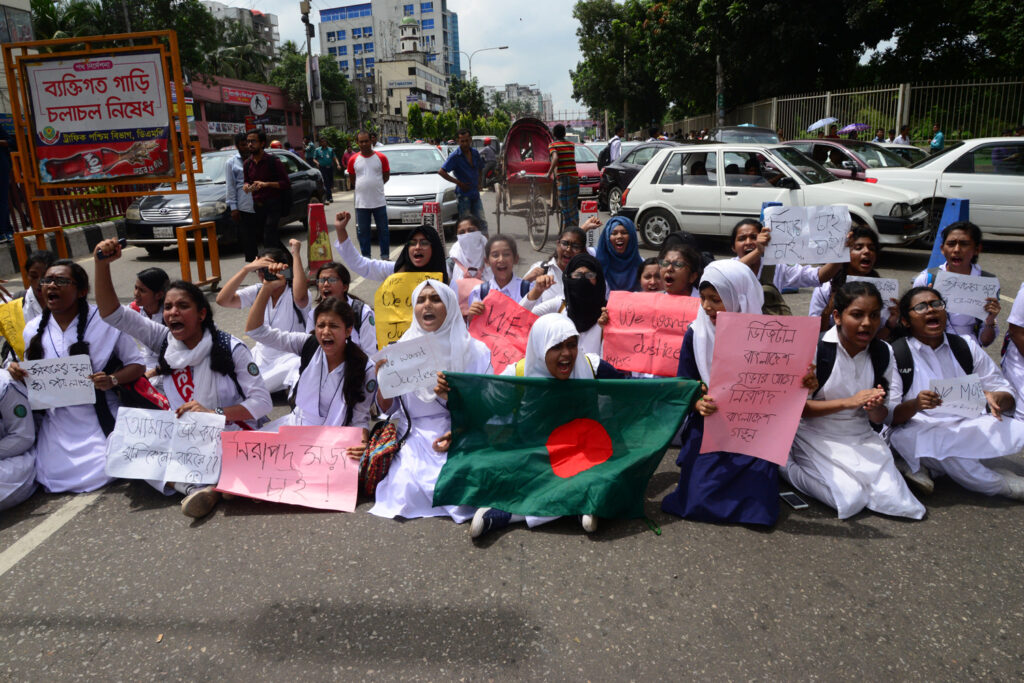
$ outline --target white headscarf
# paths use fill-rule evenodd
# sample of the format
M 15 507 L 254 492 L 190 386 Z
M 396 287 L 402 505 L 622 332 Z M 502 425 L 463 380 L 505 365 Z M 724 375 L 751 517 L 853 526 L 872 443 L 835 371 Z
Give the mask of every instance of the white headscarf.
M 526 351 L 524 376 L 550 378 L 554 377 L 547 368 L 545 357 L 548 350 L 574 336 L 578 337 L 579 333 L 571 320 L 559 313 L 549 313 L 538 318 L 530 329 Z M 576 379 L 593 379 L 594 375 L 581 348 L 577 355 L 571 378 Z
M 414 306 L 420 294 L 425 287 L 430 286 L 438 293 L 446 309 L 445 319 L 439 329 L 433 332 L 424 331 L 414 313 L 410 328 L 401 336 L 401 341 L 415 339 L 429 334 L 433 336 L 435 350 L 441 362 L 441 370 L 464 372 L 469 362 L 475 340 L 470 335 L 458 305 L 458 296 L 451 288 L 439 281 L 428 279 L 418 285 L 410 298 Z M 416 393 L 424 401 L 434 400 L 434 391 L 424 389 Z
M 717 260 L 707 266 L 701 278 L 701 283 L 708 282 L 713 285 L 722 301 L 727 312 L 761 314 L 764 301 L 763 289 L 750 267 L 737 260 Z M 715 337 L 715 326 L 702 307 L 698 312 L 697 317 L 691 327 L 694 331 L 693 335 L 694 357 L 702 380 L 707 384 L 710 380 L 710 373 Z
M 488 238 L 482 232 L 477 231 L 458 235 L 456 244 L 452 246 L 449 252 L 449 256 L 465 268 L 475 268 L 476 272 L 471 276 L 477 278 L 484 279 L 483 274 L 485 267 L 485 248 Z

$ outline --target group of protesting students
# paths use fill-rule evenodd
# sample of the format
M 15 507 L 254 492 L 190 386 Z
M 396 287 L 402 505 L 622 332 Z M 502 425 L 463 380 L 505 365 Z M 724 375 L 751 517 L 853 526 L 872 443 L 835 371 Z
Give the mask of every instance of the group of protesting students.
M 116 239 L 98 244 L 92 281 L 80 265 L 36 252 L 27 265 L 32 286 L 23 295 L 25 353 L 0 372 L 0 510 L 26 500 L 40 483 L 47 491 L 91 491 L 112 481 L 104 470 L 106 444 L 121 397 L 156 393 L 155 408 L 224 415 L 227 429 L 276 429 L 282 425 L 350 426 L 369 432 L 375 415 L 394 418 L 405 439 L 376 490 L 372 514 L 390 518 L 446 516 L 469 525 L 473 538 L 520 520 L 532 527 L 554 519 L 466 505 L 435 505 L 434 490 L 452 440 L 446 372 L 491 374 L 491 351 L 467 329 L 491 292 L 501 293 L 539 316 L 529 330 L 524 359 L 505 368 L 502 375 L 554 380 L 621 379 L 642 383 L 654 376 L 615 368 L 601 357 L 610 291 L 641 291 L 663 296 L 699 297 L 701 307 L 682 340 L 677 375 L 703 384 L 689 414 L 663 416 L 679 424 L 679 485 L 660 503 L 665 512 L 698 521 L 774 525 L 779 515 L 779 477 L 848 518 L 864 510 L 921 520 L 926 509 L 907 485 L 926 495 L 940 474 L 975 492 L 1024 500 L 1024 479 L 996 460 L 1024 449 L 1024 411 L 1016 400 L 1024 385 L 1024 299 L 1016 297 L 1000 370 L 983 349 L 999 338 L 999 299 L 989 299 L 984 320 L 948 314 L 942 297 L 931 285 L 936 272 L 923 271 L 898 301 L 885 301 L 868 278 L 877 277 L 878 238 L 872 230 L 855 228 L 849 235 L 850 261 L 819 266 L 760 263 L 772 232 L 753 219 L 741 221 L 732 232 L 733 259 L 709 261 L 684 234 L 671 235 L 656 258 L 640 257 L 635 226 L 624 218 L 588 222 L 560 233 L 554 254 L 516 275 L 519 257 L 515 240 L 504 235 L 485 236 L 473 217 L 460 221 L 449 257 L 434 227 L 415 228 L 395 261 L 367 259 L 347 237 L 348 213 L 337 214 L 335 250 L 341 261 L 320 266 L 309 284 L 299 242 L 292 240 L 290 253 L 268 248 L 226 283 L 216 304 L 248 310 L 246 333 L 257 343 L 253 348 L 215 326 L 213 307 L 199 288 L 150 268 L 138 274 L 132 303 L 122 307 L 109 268 L 122 252 Z M 706 420 L 718 410 L 711 381 L 717 318 L 720 313 L 787 313 L 781 290 L 814 286 L 810 315 L 822 319 L 817 355 L 802 380 L 809 393 L 785 466 L 740 453 L 700 451 Z M 378 283 L 397 273 L 440 273 L 416 286 L 410 301 L 413 315 L 400 341 L 431 337 L 441 357 L 436 386 L 385 399 L 377 384 L 375 310 L 349 293 L 351 272 Z M 30 412 L 21 361 L 76 355 L 89 355 L 98 403 Z M 929 380 L 980 376 L 989 412 L 971 418 L 934 412 L 942 402 Z M 977 276 L 982 233 L 971 223 L 950 224 L 939 236 L 946 261 L 939 270 Z M 208 515 L 221 496 L 213 486 L 152 481 L 167 496 L 179 491 L 186 516 Z M 268 424 L 276 391 L 288 391 L 293 408 L 287 415 Z M 483 281 L 460 302 L 458 282 L 466 277 Z M 589 533 L 598 527 L 594 511 L 580 510 L 580 524 Z M 596 248 L 586 248 L 586 230 L 600 230 Z M 259 283 L 241 287 L 251 273 Z

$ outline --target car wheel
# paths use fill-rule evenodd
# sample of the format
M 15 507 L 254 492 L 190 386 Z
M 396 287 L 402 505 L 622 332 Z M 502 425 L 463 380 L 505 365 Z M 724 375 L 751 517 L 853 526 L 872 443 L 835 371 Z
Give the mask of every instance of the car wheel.
M 663 209 L 652 209 L 642 215 L 638 228 L 644 243 L 653 248 L 660 248 L 664 242 L 668 234 L 679 230 L 677 223 L 670 213 Z
M 145 249 L 149 257 L 156 257 L 161 256 L 164 252 L 165 248 L 161 245 L 145 245 Z
M 611 188 L 608 193 L 607 203 L 609 212 L 613 215 L 617 214 L 621 208 L 622 189 L 616 186 Z

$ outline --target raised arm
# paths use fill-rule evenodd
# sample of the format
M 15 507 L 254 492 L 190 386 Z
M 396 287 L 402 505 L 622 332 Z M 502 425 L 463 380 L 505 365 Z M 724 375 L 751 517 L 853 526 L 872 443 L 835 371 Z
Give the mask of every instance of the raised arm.
M 224 284 L 223 288 L 218 293 L 216 299 L 216 303 L 221 306 L 227 308 L 241 308 L 241 301 L 237 293 L 238 289 L 249 273 L 254 272 L 262 268 L 268 268 L 276 262 L 268 257 L 260 257 L 249 263 L 243 265 L 243 267 Z
M 249 310 L 246 322 L 246 332 L 249 332 L 260 327 L 264 324 L 267 304 L 271 297 L 282 292 L 287 282 L 281 278 L 267 281 L 260 289 L 253 304 Z
M 110 238 L 102 241 L 98 244 L 94 253 L 94 294 L 99 314 L 104 318 L 110 315 L 121 306 L 112 281 L 110 269 L 110 264 L 121 256 L 122 249 L 117 239 Z M 102 254 L 105 258 L 98 258 Z
M 304 309 L 309 303 L 309 299 L 308 278 L 302 262 L 301 252 L 302 244 L 299 240 L 291 239 L 288 244 L 293 258 L 292 269 L 292 289 L 293 299 L 295 303 L 300 309 Z

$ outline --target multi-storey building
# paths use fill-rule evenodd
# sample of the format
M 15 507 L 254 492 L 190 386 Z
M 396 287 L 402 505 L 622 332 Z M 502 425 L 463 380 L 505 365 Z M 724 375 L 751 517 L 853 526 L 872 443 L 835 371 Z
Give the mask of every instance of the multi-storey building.
M 279 24 L 277 15 L 265 13 L 257 10 L 229 6 L 216 0 L 202 0 L 202 4 L 217 18 L 226 20 L 235 21 L 250 29 L 257 38 L 256 46 L 259 52 L 267 56 L 273 61 L 278 57 L 280 40 Z

